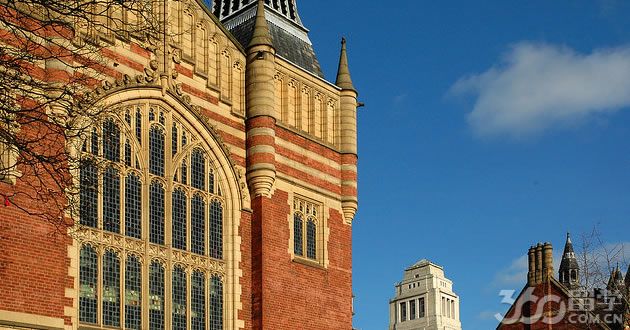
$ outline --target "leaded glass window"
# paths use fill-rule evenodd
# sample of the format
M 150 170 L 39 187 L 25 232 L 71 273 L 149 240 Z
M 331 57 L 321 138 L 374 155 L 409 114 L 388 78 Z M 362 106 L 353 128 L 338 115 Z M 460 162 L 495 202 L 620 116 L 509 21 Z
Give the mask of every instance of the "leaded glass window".
M 149 140 L 149 169 L 150 173 L 156 175 L 160 176 L 164 176 L 165 160 L 164 133 L 162 129 L 156 126 L 152 126 L 150 131 Z
M 206 203 L 200 195 L 196 194 L 192 199 L 191 210 L 191 251 L 194 253 L 203 255 L 205 252 L 205 213 Z
M 187 231 L 186 224 L 186 196 L 185 192 L 181 189 L 177 189 L 173 192 L 172 201 L 172 243 L 173 247 L 177 249 L 186 250 Z M 191 234 L 194 235 L 194 230 Z
M 120 180 L 119 171 L 110 165 L 105 172 L 103 180 L 103 229 L 110 232 L 119 233 L 120 231 Z
M 197 271 L 192 273 L 191 282 L 191 323 L 192 321 L 191 330 L 205 330 L 206 323 L 205 312 L 205 277 L 204 273 Z
M 195 149 L 192 154 L 191 161 L 191 185 L 195 188 L 205 190 L 205 178 L 206 174 L 205 167 L 205 157 L 202 151 L 198 149 Z
M 99 155 L 99 139 L 98 132 L 96 128 L 93 128 L 91 136 L 91 153 L 94 155 Z
M 298 256 L 303 256 L 303 220 L 301 215 L 296 213 L 294 216 L 294 254 Z
M 217 200 L 213 200 L 211 203 L 210 212 L 210 228 L 209 253 L 211 257 L 218 259 L 223 259 L 223 230 L 222 226 L 223 222 L 223 211 L 221 202 Z
M 161 263 L 153 261 L 150 267 L 149 292 L 150 296 L 149 305 L 149 329 L 154 330 L 159 330 L 164 329 L 165 324 L 164 303 L 165 292 L 164 281 L 164 269 Z
M 116 162 L 120 161 L 120 130 L 118 126 L 112 119 L 109 119 L 104 122 L 103 127 L 103 155 L 105 159 Z
M 141 329 L 142 311 L 142 277 L 141 264 L 136 256 L 130 255 L 127 259 L 125 274 L 125 326 L 129 329 Z
M 171 141 L 172 141 L 171 145 L 172 153 L 173 156 L 177 154 L 178 150 L 178 129 L 176 124 L 173 124 L 171 135 L 172 137 Z
M 223 329 L 223 274 L 215 274 L 209 278 L 206 272 L 223 269 L 223 198 L 218 194 L 217 173 L 210 168 L 212 154 L 201 138 L 192 133 L 183 120 L 174 113 L 153 104 L 126 107 L 122 118 L 107 119 L 87 137 L 82 151 L 86 157 L 79 170 L 80 196 L 79 220 L 87 234 L 79 254 L 79 322 L 87 327 L 101 328 L 164 329 L 168 320 L 171 329 Z M 209 265 L 207 269 L 176 263 L 197 260 Z M 117 236 L 113 245 L 112 235 L 102 235 L 103 232 L 124 233 L 125 237 Z M 149 282 L 143 284 L 144 260 L 149 263 L 144 279 Z M 196 143 L 194 148 L 185 149 L 192 142 Z M 98 249 L 91 246 L 103 246 Z
M 210 305 L 209 307 L 210 311 L 209 312 L 210 330 L 223 330 L 223 284 L 221 278 L 215 275 L 211 277 L 210 286 L 210 297 L 209 301 Z
M 80 255 L 80 274 L 79 313 L 79 318 L 81 322 L 92 323 L 97 323 L 97 291 L 98 261 L 95 249 L 89 245 L 85 245 L 81 248 Z
M 164 189 L 161 183 L 155 181 L 151 183 L 150 194 L 150 242 L 163 245 L 164 243 L 164 224 L 165 220 L 164 216 L 165 200 Z
M 85 161 L 81 164 L 80 173 L 80 223 L 86 226 L 93 227 L 97 227 L 97 209 L 98 205 L 97 201 L 98 195 L 98 178 L 96 165 L 91 161 Z
M 131 167 L 132 165 L 132 157 L 131 150 L 132 152 L 131 146 L 129 140 L 126 140 L 125 145 L 125 156 L 124 154 L 125 160 L 125 165 Z
M 127 236 L 139 239 L 141 238 L 142 231 L 141 220 L 142 209 L 141 202 L 141 185 L 140 178 L 134 173 L 127 174 L 125 185 L 125 232 Z
M 181 267 L 177 266 L 173 269 L 172 284 L 172 328 L 176 330 L 186 330 L 187 324 L 187 316 L 186 312 L 187 306 L 186 292 L 187 284 L 186 273 Z
M 316 259 L 316 224 L 314 220 L 310 219 L 307 222 L 307 258 L 312 259 Z
M 103 258 L 103 296 L 102 300 L 103 316 L 103 324 L 107 326 L 120 326 L 120 262 L 116 253 L 110 250 L 107 250 Z

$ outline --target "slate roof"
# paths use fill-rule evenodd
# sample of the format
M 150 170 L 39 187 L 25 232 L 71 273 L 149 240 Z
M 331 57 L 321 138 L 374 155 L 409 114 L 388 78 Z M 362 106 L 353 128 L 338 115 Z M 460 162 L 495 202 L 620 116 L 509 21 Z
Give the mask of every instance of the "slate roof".
M 312 45 L 291 34 L 268 20 L 268 24 L 274 47 L 278 55 L 288 60 L 302 68 L 318 76 L 323 78 L 324 76 Z M 252 36 L 255 21 L 255 17 L 253 17 L 230 29 L 230 31 L 243 47 L 247 48 Z

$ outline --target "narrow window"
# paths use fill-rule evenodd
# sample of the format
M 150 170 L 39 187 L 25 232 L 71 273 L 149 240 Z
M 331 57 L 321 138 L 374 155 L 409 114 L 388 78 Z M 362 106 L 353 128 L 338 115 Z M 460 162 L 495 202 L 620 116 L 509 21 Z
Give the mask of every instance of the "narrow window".
M 205 317 L 205 277 L 203 273 L 198 271 L 194 271 L 192 275 L 191 292 L 191 314 L 192 330 L 205 330 L 206 326 Z
M 210 257 L 218 259 L 223 259 L 223 247 L 222 212 L 222 206 L 221 201 L 215 200 L 211 202 L 210 215 L 210 241 L 209 245 L 210 253 Z
M 140 107 L 139 106 L 136 110 L 135 126 L 136 136 L 137 139 L 139 144 L 142 144 L 142 116 Z
M 298 256 L 303 256 L 303 221 L 301 215 L 295 213 L 294 218 L 294 254 Z
M 164 134 L 161 128 L 156 127 L 152 127 L 150 131 L 149 142 L 150 148 L 149 157 L 149 167 L 150 173 L 156 175 L 160 176 L 164 176 L 164 164 L 165 160 L 164 151 Z
M 187 324 L 187 317 L 186 310 L 187 306 L 186 299 L 186 290 L 187 284 L 186 273 L 180 266 L 176 266 L 173 271 L 172 284 L 172 321 L 173 329 L 178 330 L 186 330 Z
M 420 318 L 424 318 L 425 316 L 425 300 L 424 298 L 420 298 L 418 302 L 419 307 L 418 308 L 419 314 L 418 312 L 418 317 Z
M 97 317 L 97 256 L 93 246 L 86 245 L 81 248 L 80 255 L 80 288 L 79 311 L 79 318 L 81 322 L 90 323 L 96 323 Z
M 91 136 L 91 153 L 96 156 L 99 155 L 99 138 L 98 133 L 96 128 L 93 128 Z
M 408 319 L 412 320 L 416 319 L 416 300 L 413 300 L 409 301 L 409 312 L 410 318 Z
M 135 174 L 131 173 L 127 175 L 125 183 L 125 232 L 127 236 L 140 239 L 142 234 L 141 219 L 142 210 L 141 203 L 141 185 L 140 178 Z
M 401 322 L 403 322 L 407 321 L 407 306 L 406 302 L 401 302 L 400 305 L 400 318 Z
M 181 189 L 176 189 L 172 194 L 172 244 L 174 248 L 182 250 L 186 250 L 186 242 L 187 238 L 186 235 L 187 231 L 186 224 L 186 217 L 187 219 L 186 211 L 187 205 L 185 192 Z
M 214 187 L 215 183 L 214 171 L 211 169 L 209 170 L 208 183 L 208 190 L 210 193 L 214 193 L 215 191 Z
M 187 171 L 187 165 L 186 163 L 187 159 L 184 159 L 182 163 L 180 171 L 181 173 L 181 181 L 179 181 L 183 184 L 187 184 L 187 176 L 188 178 Z
M 130 255 L 127 259 L 125 274 L 125 326 L 129 329 L 141 329 L 142 301 L 142 285 L 141 266 L 137 256 Z
M 151 183 L 150 192 L 150 242 L 163 245 L 164 243 L 164 215 L 165 217 L 164 208 L 164 189 L 161 183 L 155 181 Z
M 205 255 L 205 235 L 206 203 L 200 195 L 195 195 L 192 200 L 191 211 L 191 225 L 192 229 L 191 234 L 191 251 L 196 254 Z
M 120 180 L 119 171 L 111 166 L 106 169 L 103 180 L 103 229 L 110 232 L 116 233 L 120 233 Z
M 164 268 L 159 262 L 153 261 L 150 266 L 149 301 L 149 329 L 154 330 L 160 330 L 164 329 L 165 322 L 164 321 L 164 295 L 165 291 L 164 286 Z
M 210 305 L 209 315 L 210 319 L 210 330 L 223 330 L 223 284 L 221 278 L 215 275 L 211 279 L 210 293 L 210 297 L 209 301 Z
M 104 122 L 103 127 L 103 154 L 106 159 L 111 161 L 116 162 L 120 161 L 120 130 L 118 126 L 112 119 L 109 119 Z
M 198 189 L 205 190 L 205 157 L 203 151 L 199 149 L 195 149 L 192 154 L 191 159 L 191 184 L 194 188 Z
M 97 212 L 98 184 L 97 169 L 94 163 L 90 161 L 85 161 L 81 164 L 80 173 L 80 223 L 83 225 L 95 228 L 97 225 Z
M 132 166 L 132 162 L 131 147 L 129 140 L 126 140 L 125 145 L 125 165 L 130 167 Z
M 174 156 L 177 154 L 178 150 L 178 131 L 177 124 L 174 123 L 172 127 L 172 141 L 171 145 L 172 151 L 172 155 Z
M 317 255 L 316 250 L 316 224 L 314 220 L 310 219 L 307 222 L 307 257 L 310 259 L 316 259 Z
M 120 326 L 120 262 L 118 257 L 114 251 L 107 250 L 103 258 L 103 306 L 103 324 L 107 326 L 112 326 L 116 327 Z

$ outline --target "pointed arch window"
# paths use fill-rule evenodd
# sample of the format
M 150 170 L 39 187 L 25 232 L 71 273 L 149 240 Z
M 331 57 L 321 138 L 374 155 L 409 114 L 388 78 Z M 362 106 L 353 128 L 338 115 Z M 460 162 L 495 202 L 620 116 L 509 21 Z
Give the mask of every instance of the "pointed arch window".
M 310 262 L 315 262 L 324 265 L 323 254 L 324 254 L 323 241 L 323 220 L 320 218 L 322 205 L 318 203 L 308 200 L 305 198 L 295 197 L 293 205 L 294 209 L 292 229 L 293 243 L 293 253 L 297 260 L 304 260 Z
M 149 310 L 149 329 L 156 330 L 164 329 L 165 322 L 164 305 L 165 290 L 164 283 L 164 267 L 159 261 L 152 261 L 150 268 L 149 291 L 150 291 Z
M 163 329 L 168 325 L 171 329 L 223 329 L 224 272 L 216 270 L 225 268 L 223 257 L 223 196 L 214 192 L 219 190 L 217 173 L 212 167 L 212 154 L 202 138 L 198 137 L 178 114 L 149 103 L 138 106 L 123 106 L 124 116 L 106 120 L 87 137 L 82 150 L 85 157 L 79 168 L 80 193 L 79 218 L 84 234 L 79 253 L 79 326 L 94 328 Z M 194 144 L 194 148 L 184 148 L 186 144 Z M 204 266 L 192 265 L 200 260 Z
M 185 192 L 180 187 L 173 192 L 172 201 L 172 243 L 173 247 L 177 249 L 186 250 L 187 230 L 186 221 L 187 215 L 186 211 L 187 207 L 186 196 Z
M 80 255 L 80 278 L 79 311 L 79 318 L 81 322 L 89 323 L 93 324 L 97 322 L 97 294 L 98 262 L 96 251 L 91 245 L 85 245 L 81 248 Z
M 210 294 L 209 303 L 210 301 L 210 330 L 223 330 L 223 282 L 219 276 L 213 275 L 211 279 Z
M 103 325 L 110 326 L 116 327 L 120 326 L 120 262 L 116 253 L 111 250 L 107 250 L 103 258 L 103 296 L 102 300 L 103 318 Z
M 120 180 L 119 171 L 110 165 L 106 170 L 103 180 L 103 229 L 110 232 L 116 233 L 120 233 Z
M 223 231 L 222 227 L 223 219 L 223 210 L 221 202 L 217 200 L 213 200 L 211 204 L 210 217 L 210 257 L 217 259 L 223 259 Z
M 191 211 L 191 224 L 192 228 L 191 233 L 191 252 L 202 255 L 205 254 L 205 244 L 206 204 L 202 197 L 196 193 L 192 200 Z
M 127 236 L 140 239 L 142 234 L 141 217 L 142 212 L 141 199 L 141 184 L 139 176 L 133 173 L 127 174 L 125 185 L 125 232 Z
M 205 316 L 205 274 L 199 271 L 195 271 L 192 275 L 191 280 L 191 297 L 192 295 L 191 304 L 191 323 L 192 321 L 191 330 L 205 330 L 206 325 Z
M 186 296 L 187 284 L 186 273 L 179 265 L 174 267 L 172 279 L 172 328 L 176 330 L 186 330 L 187 326 L 187 301 Z
M 164 197 L 165 197 L 163 185 L 157 181 L 151 182 L 150 195 L 150 242 L 163 245 L 164 243 L 164 212 L 165 204 Z
M 125 326 L 129 329 L 141 329 L 142 312 L 142 276 L 141 265 L 138 258 L 131 254 L 127 259 L 125 273 Z

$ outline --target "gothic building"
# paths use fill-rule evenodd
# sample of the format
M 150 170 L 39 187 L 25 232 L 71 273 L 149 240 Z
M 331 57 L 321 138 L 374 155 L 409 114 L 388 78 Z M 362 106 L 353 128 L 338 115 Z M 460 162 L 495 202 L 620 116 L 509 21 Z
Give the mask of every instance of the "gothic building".
M 296 0 L 215 0 L 164 0 L 156 10 L 169 20 L 163 32 L 175 37 L 154 46 L 132 36 L 100 35 L 110 44 L 103 52 L 108 62 L 94 69 L 99 79 L 91 96 L 112 115 L 95 128 L 73 152 L 86 155 L 75 178 L 80 182 L 80 213 L 68 215 L 74 222 L 65 235 L 56 235 L 60 229 L 13 205 L 29 205 L 28 195 L 17 195 L 0 208 L 0 329 L 288 329 L 352 329 L 352 223 L 357 207 L 357 93 L 350 78 L 345 39 L 342 43 L 336 82 L 325 80 L 307 30 L 298 14 Z M 27 190 L 29 175 L 22 171 L 1 174 L 0 195 Z M 41 65 L 45 75 L 56 70 L 46 62 Z M 120 17 L 132 25 L 133 16 L 123 12 Z
M 630 297 L 630 267 L 624 279 L 618 265 L 612 272 L 605 288 L 596 288 L 592 290 L 583 287 L 579 265 L 570 235 L 568 233 L 557 279 L 554 275 L 553 248 L 550 243 L 538 244 L 530 248 L 528 252 L 529 270 L 527 276 L 527 283 L 498 326 L 497 330 L 554 329 L 579 330 L 583 329 L 626 330 L 630 328 L 628 309 L 628 297 Z

